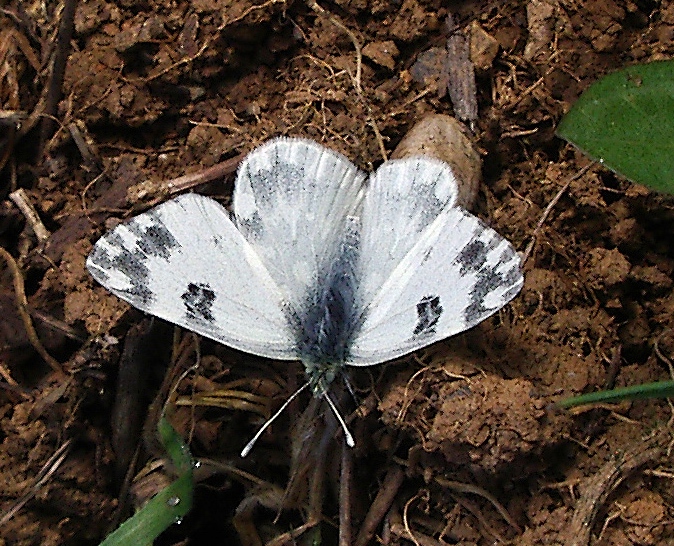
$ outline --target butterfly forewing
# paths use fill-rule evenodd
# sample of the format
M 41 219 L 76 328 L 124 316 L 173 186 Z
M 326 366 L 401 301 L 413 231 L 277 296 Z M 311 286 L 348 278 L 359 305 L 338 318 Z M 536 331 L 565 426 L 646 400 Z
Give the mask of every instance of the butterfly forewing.
M 269 274 L 261 260 L 230 219 L 226 209 L 212 199 L 194 194 L 186 194 L 163 204 L 120 225 L 99 240 L 87 260 L 87 266 L 93 277 L 116 295 L 142 310 L 232 347 L 262 356 L 283 359 L 298 359 L 295 337 L 289 326 L 284 307 L 286 303 L 284 295 Z
M 367 192 L 362 204 L 361 221 L 362 227 L 359 262 L 359 298 L 363 307 L 371 302 L 393 271 L 416 243 L 427 227 L 445 210 L 455 203 L 457 195 L 457 184 L 451 171 L 445 163 L 427 158 L 417 157 L 408 159 L 388 161 L 368 178 Z
M 259 255 L 273 278 L 286 294 L 294 311 L 299 315 L 305 310 L 308 297 L 314 298 L 316 289 L 323 284 L 333 265 L 339 258 L 340 247 L 345 236 L 347 218 L 358 211 L 364 175 L 343 156 L 308 140 L 280 138 L 267 143 L 249 154 L 240 167 L 233 199 L 233 208 L 237 224 L 244 236 Z

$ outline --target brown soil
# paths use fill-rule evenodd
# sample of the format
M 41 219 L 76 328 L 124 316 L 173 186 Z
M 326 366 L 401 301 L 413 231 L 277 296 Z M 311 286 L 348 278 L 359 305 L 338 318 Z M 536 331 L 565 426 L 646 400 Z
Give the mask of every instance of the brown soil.
M 152 435 L 160 406 L 169 398 L 171 419 L 201 461 L 193 513 L 159 539 L 161 544 L 213 544 L 310 543 L 320 527 L 323 545 L 337 543 L 340 511 L 350 514 L 350 527 L 341 519 L 342 544 L 674 544 L 674 493 L 669 458 L 671 407 L 664 400 L 632 402 L 571 413 L 553 409 L 552 402 L 578 393 L 669 378 L 674 344 L 672 202 L 605 171 L 554 135 L 557 122 L 584 89 L 602 75 L 629 64 L 673 57 L 674 4 L 670 2 L 609 0 L 455 3 L 450 14 L 459 32 L 448 31 L 449 3 L 436 0 L 338 0 L 320 3 L 272 0 L 253 6 L 249 1 L 137 2 L 78 2 L 63 83 L 49 78 L 51 57 L 67 50 L 56 37 L 61 3 L 12 0 L 0 11 L 0 120 L 1 244 L 11 255 L 2 258 L 0 352 L 0 545 L 95 544 L 174 475 Z M 403 360 L 353 374 L 362 405 L 351 423 L 358 446 L 341 454 L 341 436 L 320 444 L 327 425 L 299 399 L 243 461 L 237 453 L 265 418 L 303 377 L 300 366 L 262 361 L 144 318 L 94 283 L 83 266 L 86 255 L 103 230 L 171 195 L 170 179 L 194 173 L 188 187 L 226 198 L 239 156 L 273 135 L 302 135 L 327 144 L 369 171 L 381 163 L 414 124 L 430 113 L 458 113 L 472 128 L 483 163 L 483 180 L 474 210 L 525 254 L 525 288 L 509 306 L 474 329 Z M 470 84 L 465 105 L 446 90 L 463 76 L 449 76 L 448 42 L 462 34 L 471 40 L 476 73 L 477 118 L 472 119 Z M 8 199 L 20 187 L 47 230 Z M 57 124 L 42 121 L 50 111 L 50 80 L 63 93 L 53 112 Z M 291 531 L 318 522 L 303 534 Z

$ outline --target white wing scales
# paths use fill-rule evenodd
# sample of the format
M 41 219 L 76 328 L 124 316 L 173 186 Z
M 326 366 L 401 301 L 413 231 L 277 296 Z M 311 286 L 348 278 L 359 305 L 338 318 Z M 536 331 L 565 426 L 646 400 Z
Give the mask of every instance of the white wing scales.
M 372 365 L 401 356 L 474 326 L 501 308 L 520 291 L 523 281 L 519 257 L 510 243 L 471 214 L 449 203 L 444 209 L 425 206 L 412 192 L 408 197 L 412 204 L 410 208 L 392 207 L 386 193 L 371 187 L 363 209 L 363 220 L 364 230 L 361 249 L 363 266 L 359 268 L 360 286 L 366 287 L 359 300 L 362 304 L 360 323 L 350 347 L 347 364 L 357 366 Z M 440 186 L 436 192 L 426 190 L 427 195 L 447 195 L 448 177 L 427 178 L 428 187 Z M 386 230 L 377 230 L 372 219 L 380 208 L 391 209 Z M 393 169 L 379 176 L 379 184 L 406 184 Z M 382 281 L 382 273 L 369 264 L 381 261 L 395 266 Z M 409 216 L 409 211 L 431 211 L 420 220 Z M 394 180 L 385 180 L 390 173 L 395 176 Z M 432 172 L 431 165 L 421 171 Z M 398 250 L 386 255 L 389 248 Z M 408 243 L 401 240 L 401 232 Z M 422 165 L 427 160 L 417 159 Z
M 455 204 L 457 196 L 457 183 L 448 165 L 436 160 L 421 157 L 388 161 L 370 176 L 362 208 L 361 219 L 362 228 L 360 245 L 359 274 L 359 299 L 363 308 L 372 301 L 395 268 L 417 242 L 421 234 L 441 213 Z
M 163 204 L 120 225 L 99 240 L 87 260 L 87 267 L 94 278 L 116 295 L 142 310 L 232 347 L 262 356 L 281 359 L 299 359 L 294 335 L 291 331 L 284 310 L 286 301 L 259 258 L 230 219 L 226 209 L 212 199 L 194 194 L 186 194 Z
M 323 282 L 322 278 L 337 259 L 346 229 L 347 218 L 358 211 L 365 175 L 343 156 L 308 140 L 282 138 L 271 141 L 250 153 L 240 167 L 233 197 L 233 210 L 240 231 L 259 255 L 273 278 L 286 293 L 294 310 L 301 313 L 306 297 Z

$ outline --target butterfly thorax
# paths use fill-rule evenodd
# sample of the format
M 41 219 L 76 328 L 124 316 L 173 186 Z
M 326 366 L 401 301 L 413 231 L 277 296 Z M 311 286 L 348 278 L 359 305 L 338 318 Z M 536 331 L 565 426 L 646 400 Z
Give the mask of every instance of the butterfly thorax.
M 320 397 L 324 394 L 346 361 L 354 329 L 353 324 L 353 300 L 348 289 L 349 282 L 332 284 L 317 297 L 308 308 L 308 313 L 299 319 L 299 328 L 296 329 L 298 337 L 298 345 L 309 383 L 315 396 Z
M 316 396 L 322 396 L 348 359 L 350 346 L 357 330 L 356 279 L 355 271 L 358 257 L 359 223 L 356 218 L 350 218 L 347 224 L 338 256 L 333 260 L 330 268 L 307 297 L 304 316 L 296 317 L 296 329 L 300 353 L 311 388 Z

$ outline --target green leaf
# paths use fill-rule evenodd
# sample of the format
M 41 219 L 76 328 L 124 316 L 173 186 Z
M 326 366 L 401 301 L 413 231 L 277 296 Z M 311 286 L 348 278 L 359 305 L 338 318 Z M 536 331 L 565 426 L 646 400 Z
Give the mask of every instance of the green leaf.
M 561 122 L 557 132 L 559 136 L 567 140 L 609 168 L 633 181 L 647 185 L 656 190 L 674 193 L 674 59 L 633 66 L 608 75 L 595 83 L 585 91 Z
M 180 474 L 179 478 L 152 498 L 148 503 L 133 516 L 124 522 L 99 545 L 102 546 L 139 546 L 150 545 L 164 531 L 173 524 L 179 522 L 190 510 L 192 506 L 193 488 L 193 461 L 188 448 L 182 439 L 163 416 L 158 423 L 158 432 L 163 445 Z
M 620 388 L 611 390 L 594 392 L 562 400 L 557 402 L 556 406 L 565 408 L 593 403 L 608 402 L 618 402 L 624 400 L 656 398 L 674 397 L 674 381 L 663 381 Z

